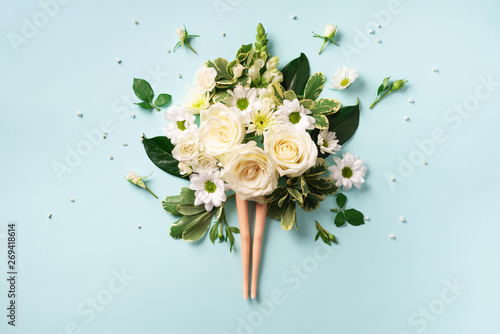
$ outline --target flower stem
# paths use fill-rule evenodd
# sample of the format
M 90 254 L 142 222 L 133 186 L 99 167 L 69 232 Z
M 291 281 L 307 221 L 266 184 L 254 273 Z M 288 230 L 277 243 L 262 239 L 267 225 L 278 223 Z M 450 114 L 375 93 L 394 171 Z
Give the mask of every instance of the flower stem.
M 156 195 L 146 186 L 145 185 L 145 189 L 149 191 L 154 197 L 158 199 L 157 195 Z
M 189 49 L 191 49 L 196 55 L 197 53 L 190 45 L 186 40 L 185 45 L 187 45 Z
M 384 94 L 378 98 L 370 105 L 370 109 L 374 109 L 372 108 L 386 96 L 392 91 L 390 90 L 388 91 Z
M 322 51 L 328 40 L 327 38 L 324 38 L 324 42 L 319 52 L 319 56 L 322 52 Z

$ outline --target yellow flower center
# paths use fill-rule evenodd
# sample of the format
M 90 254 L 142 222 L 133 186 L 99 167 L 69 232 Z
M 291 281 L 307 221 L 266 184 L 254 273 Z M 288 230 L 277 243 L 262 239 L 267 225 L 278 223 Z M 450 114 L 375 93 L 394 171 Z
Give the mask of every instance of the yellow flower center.
M 300 122 L 301 116 L 299 112 L 291 112 L 289 116 L 289 120 L 292 124 L 296 124 Z
M 247 99 L 245 98 L 241 99 L 238 99 L 237 103 L 236 104 L 236 105 L 239 109 L 243 111 L 244 109 L 245 111 L 249 104 L 249 103 Z
M 185 123 L 185 121 L 178 121 L 177 124 L 178 128 L 182 131 L 186 130 Z
M 214 182 L 210 181 L 207 181 L 205 184 L 205 188 L 208 193 L 214 193 L 216 191 L 217 187 Z
M 341 86 L 345 87 L 349 84 L 349 80 L 350 79 L 346 78 L 342 80 L 340 84 L 341 84 Z

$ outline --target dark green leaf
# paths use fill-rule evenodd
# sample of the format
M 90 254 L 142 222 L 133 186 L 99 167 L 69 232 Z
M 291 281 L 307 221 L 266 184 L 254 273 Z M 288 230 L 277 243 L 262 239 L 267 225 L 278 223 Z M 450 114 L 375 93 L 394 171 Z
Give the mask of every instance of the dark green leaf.
M 171 101 L 171 95 L 167 94 L 159 94 L 154 103 L 157 107 L 165 105 Z
M 153 107 L 150 102 L 142 102 L 138 103 L 133 103 L 135 104 L 141 107 L 141 108 L 149 110 L 149 109 L 153 109 Z
M 285 187 L 278 186 L 271 194 L 266 196 L 265 198 L 266 202 L 272 202 L 277 201 L 285 195 L 286 191 L 287 191 Z
M 232 250 L 234 243 L 234 237 L 230 228 L 228 227 L 226 227 L 226 233 L 230 243 L 230 252 L 232 252 Z
M 309 188 L 305 178 L 303 177 L 301 177 L 300 180 L 301 189 L 303 194 L 305 195 L 309 192 Z
M 304 93 L 304 99 L 310 99 L 314 101 L 318 98 L 322 91 L 325 83 L 325 76 L 320 72 L 316 72 L 309 78 L 305 86 Z
M 309 76 L 310 69 L 308 60 L 305 54 L 301 53 L 299 57 L 294 59 L 287 64 L 282 70 L 283 76 L 283 80 L 282 85 L 285 90 L 292 90 L 298 95 L 302 95 Z
M 229 226 L 229 230 L 234 233 L 239 234 L 240 232 L 239 228 L 231 226 Z
M 334 222 L 337 227 L 343 226 L 345 223 L 345 216 L 343 212 L 338 212 L 335 218 Z
M 318 177 L 314 178 L 305 178 L 308 183 L 309 188 L 310 192 L 312 192 L 319 195 L 325 196 L 334 194 L 338 189 L 333 179 L 329 177 Z
M 360 212 L 354 209 L 347 209 L 349 210 L 345 210 L 345 217 L 348 223 L 354 226 L 358 226 L 364 224 L 363 214 Z
M 324 197 L 320 195 L 315 194 L 311 192 L 310 192 L 304 197 L 303 202 L 300 206 L 304 211 L 309 212 L 316 210 L 320 205 L 320 202 L 324 200 Z
M 268 216 L 273 219 L 281 219 L 287 207 L 288 206 L 284 205 L 280 207 L 278 204 L 278 200 L 271 202 L 268 203 L 268 207 L 267 212 Z M 286 188 L 285 191 L 286 193 Z
M 209 233 L 209 236 L 212 243 L 215 244 L 215 240 L 217 239 L 218 233 L 218 229 L 219 223 L 214 223 L 214 224 L 211 229 Z
M 297 189 L 288 187 L 287 190 L 292 197 L 297 201 L 300 203 L 302 203 L 302 195 Z
M 145 80 L 144 79 L 134 78 L 133 87 L 134 92 L 137 97 L 141 100 L 143 101 L 152 103 L 152 100 L 154 96 L 154 94 L 150 84 Z
M 163 136 L 157 136 L 159 137 L 149 138 L 144 137 L 143 143 L 147 154 L 151 161 L 158 167 L 164 171 L 172 175 L 183 178 L 184 176 L 180 174 L 180 171 L 178 167 L 178 161 L 174 159 L 171 153 L 174 147 L 174 146 L 167 137 Z
M 340 193 L 341 194 L 338 194 L 336 198 L 336 202 L 339 207 L 339 208 L 343 208 L 345 206 L 347 199 L 347 198 L 344 194 Z
M 314 166 L 307 170 L 304 175 L 308 178 L 312 177 L 313 178 L 314 178 L 323 174 L 327 169 L 327 165 L 325 160 L 321 158 L 318 158 Z
M 335 132 L 340 145 L 342 145 L 350 139 L 354 134 L 359 124 L 359 99 L 356 105 L 343 107 L 336 113 L 328 116 L 329 124 L 329 132 Z

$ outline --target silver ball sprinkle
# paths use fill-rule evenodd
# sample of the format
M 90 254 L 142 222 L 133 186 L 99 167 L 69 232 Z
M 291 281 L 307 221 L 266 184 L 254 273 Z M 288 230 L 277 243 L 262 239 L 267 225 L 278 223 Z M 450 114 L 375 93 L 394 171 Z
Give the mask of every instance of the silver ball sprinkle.
M 401 222 L 405 222 L 406 221 L 404 217 L 402 216 L 400 216 L 399 219 Z
M 395 178 L 396 177 L 392 176 L 390 177 L 390 181 L 395 182 Z
M 76 115 L 79 117 L 82 117 L 83 116 L 82 112 L 78 111 L 77 111 Z
M 378 37 L 375 41 L 378 43 L 381 43 L 380 37 L 379 39 Z
M 298 17 L 295 15 L 291 15 L 291 19 L 294 20 Z
M 75 198 L 73 196 L 70 200 L 71 202 L 75 202 Z
M 374 34 L 374 30 L 370 29 L 368 31 L 369 34 Z
M 130 112 L 130 117 L 133 118 L 135 118 L 135 114 L 132 112 L 131 114 Z
M 138 25 L 139 22 L 138 22 L 135 18 L 133 22 L 135 24 L 133 25 Z
M 177 76 L 179 77 L 177 78 L 182 78 L 182 76 L 179 72 Z
M 414 100 L 411 98 L 409 98 L 408 101 L 410 103 L 414 103 Z
M 50 220 L 52 218 L 52 214 L 49 213 L 47 216 Z
M 389 238 L 391 239 L 395 239 L 395 235 L 393 234 L 389 234 Z
M 119 64 L 121 64 L 122 60 L 120 58 L 116 58 L 115 61 Z
M 408 116 L 404 116 L 403 118 L 406 122 L 407 120 L 408 122 L 409 118 Z
M 433 69 L 433 72 L 438 72 L 438 69 L 435 67 L 433 67 L 432 71 Z
M 109 157 L 109 160 L 113 160 L 113 156 L 111 154 Z

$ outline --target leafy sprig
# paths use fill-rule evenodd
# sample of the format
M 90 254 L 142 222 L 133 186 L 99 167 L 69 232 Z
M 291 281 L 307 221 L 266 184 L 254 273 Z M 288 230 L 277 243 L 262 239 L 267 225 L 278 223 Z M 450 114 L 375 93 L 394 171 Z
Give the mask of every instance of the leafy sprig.
M 343 226 L 346 222 L 354 226 L 359 226 L 364 224 L 364 218 L 363 214 L 359 211 L 355 209 L 344 209 L 347 201 L 347 197 L 343 194 L 338 194 L 336 198 L 336 202 L 338 206 L 338 208 L 330 210 L 337 213 L 334 220 L 335 226 L 339 227 Z
M 316 241 L 320 238 L 321 238 L 323 242 L 329 245 L 331 245 L 332 242 L 336 244 L 338 244 L 338 243 L 335 236 L 334 235 L 330 233 L 317 222 L 319 221 L 315 221 L 316 225 L 316 228 L 318 232 L 315 237 L 315 241 Z
M 386 77 L 378 88 L 377 92 L 377 96 L 374 102 L 370 105 L 370 109 L 373 109 L 377 103 L 378 103 L 389 94 L 393 92 L 401 90 L 406 84 L 409 80 L 401 79 L 396 81 L 391 84 L 389 82 L 390 77 Z
M 153 104 L 154 93 L 152 88 L 150 84 L 144 79 L 134 78 L 133 87 L 134 94 L 143 102 L 135 103 L 134 104 L 138 105 L 144 109 L 150 110 L 154 108 L 158 111 L 162 111 L 159 107 L 163 106 L 167 104 L 171 101 L 171 95 L 167 94 L 159 94 Z

